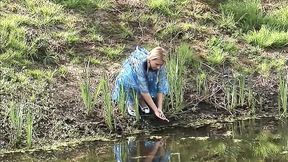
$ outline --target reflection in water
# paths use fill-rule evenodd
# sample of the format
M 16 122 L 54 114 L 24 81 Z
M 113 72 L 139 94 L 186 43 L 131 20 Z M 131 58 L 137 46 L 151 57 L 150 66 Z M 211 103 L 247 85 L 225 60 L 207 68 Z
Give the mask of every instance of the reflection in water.
M 148 140 L 150 139 L 142 140 L 137 140 L 137 141 L 130 138 L 127 142 L 128 143 L 115 144 L 113 149 L 115 156 L 116 162 L 140 162 L 138 161 L 145 162 L 168 162 L 170 158 L 170 152 L 167 150 L 166 145 L 166 140 L 165 138 L 158 140 Z
M 99 162 L 170 162 L 201 162 L 205 161 L 214 162 L 218 161 L 225 162 L 274 162 L 284 162 L 288 161 L 288 131 L 287 122 L 283 121 L 278 121 L 271 119 L 263 119 L 259 120 L 253 120 L 239 121 L 232 123 L 216 123 L 200 129 L 184 128 L 177 128 L 165 129 L 163 132 L 153 133 L 154 137 L 162 137 L 162 139 L 154 140 L 146 136 L 140 135 L 133 139 L 125 140 L 124 142 L 115 144 L 111 143 L 105 143 L 102 145 L 94 145 L 91 143 L 84 147 L 75 149 L 69 153 L 61 154 L 57 152 L 53 154 L 54 160 L 48 159 L 47 161 L 63 162 L 67 161 L 88 162 L 92 161 Z M 2 160 L 0 155 L 0 161 L 42 161 L 41 156 L 46 152 L 38 156 L 27 154 L 18 156 L 14 155 L 9 158 Z

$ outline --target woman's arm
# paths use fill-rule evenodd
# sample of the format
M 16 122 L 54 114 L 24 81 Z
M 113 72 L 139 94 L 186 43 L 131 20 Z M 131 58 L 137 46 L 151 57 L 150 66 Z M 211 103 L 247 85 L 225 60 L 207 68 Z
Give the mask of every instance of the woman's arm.
M 149 93 L 141 93 L 141 95 L 150 108 L 155 112 L 159 110 L 158 109 L 153 100 Z
M 162 111 L 163 105 L 164 96 L 163 93 L 157 93 L 157 105 L 158 109 Z
M 141 93 L 141 95 L 150 108 L 153 110 L 155 115 L 159 118 L 163 120 L 165 120 L 169 122 L 169 121 L 164 115 L 162 111 L 158 109 L 149 93 Z

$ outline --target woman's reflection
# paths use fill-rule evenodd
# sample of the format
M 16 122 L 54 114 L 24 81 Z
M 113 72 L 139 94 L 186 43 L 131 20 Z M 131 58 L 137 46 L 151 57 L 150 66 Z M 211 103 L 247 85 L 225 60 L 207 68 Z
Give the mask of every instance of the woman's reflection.
M 115 158 L 117 162 L 132 162 L 136 161 L 147 162 L 168 162 L 170 158 L 170 154 L 168 150 L 166 148 L 166 139 L 161 139 L 156 141 L 154 140 L 145 140 L 137 141 L 129 139 L 127 143 L 118 144 L 114 145 L 114 150 Z

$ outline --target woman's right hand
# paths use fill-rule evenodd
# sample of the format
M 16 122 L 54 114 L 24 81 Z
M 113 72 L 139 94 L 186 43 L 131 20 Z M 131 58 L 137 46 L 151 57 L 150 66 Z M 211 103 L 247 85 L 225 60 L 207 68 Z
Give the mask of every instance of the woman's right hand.
M 161 110 L 158 110 L 154 112 L 157 117 L 163 120 L 166 120 L 168 123 L 169 121 Z

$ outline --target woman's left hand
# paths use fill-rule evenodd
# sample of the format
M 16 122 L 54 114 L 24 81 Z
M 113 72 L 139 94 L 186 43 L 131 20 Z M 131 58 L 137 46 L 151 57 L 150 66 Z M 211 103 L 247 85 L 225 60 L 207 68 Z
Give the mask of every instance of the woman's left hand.
M 168 123 L 169 121 L 164 114 L 161 109 L 158 109 L 158 111 L 160 115 L 160 116 L 162 119 L 167 121 Z

